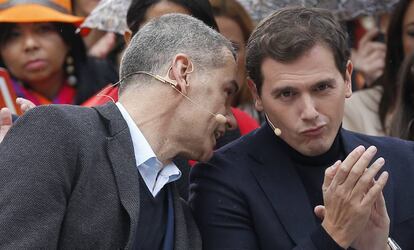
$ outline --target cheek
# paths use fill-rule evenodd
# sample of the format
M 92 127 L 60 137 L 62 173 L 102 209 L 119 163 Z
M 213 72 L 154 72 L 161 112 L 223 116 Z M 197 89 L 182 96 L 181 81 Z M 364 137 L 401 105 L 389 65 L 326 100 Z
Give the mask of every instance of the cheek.
M 59 66 L 59 67 L 63 65 L 66 59 L 69 50 L 68 48 L 61 39 L 54 39 L 52 43 L 52 40 L 45 45 L 48 56 L 54 65 Z
M 23 56 L 18 49 L 17 43 L 13 44 L 9 44 L 5 46 L 3 46 L 0 50 L 1 58 L 4 63 L 8 69 L 12 68 L 18 65 L 20 60 L 22 60 L 22 56 Z
M 406 35 L 403 38 L 404 55 L 409 55 L 414 52 L 414 37 L 413 37 Z

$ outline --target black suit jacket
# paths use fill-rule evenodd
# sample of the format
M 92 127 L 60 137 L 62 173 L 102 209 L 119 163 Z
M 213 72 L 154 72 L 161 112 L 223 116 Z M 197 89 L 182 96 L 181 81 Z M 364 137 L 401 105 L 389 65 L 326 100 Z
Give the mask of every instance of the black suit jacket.
M 190 175 L 190 204 L 201 232 L 204 249 L 318 249 L 311 235 L 321 230 L 321 226 L 317 224 L 306 191 L 296 170 L 288 156 L 276 141 L 273 132 L 266 124 L 261 128 L 216 152 L 212 160 L 208 163 L 195 166 Z M 387 208 L 391 221 L 391 236 L 400 244 L 403 249 L 414 249 L 414 143 L 390 138 L 372 137 L 341 130 L 345 153 L 349 153 L 359 145 L 369 146 L 374 144 L 378 149 L 377 157 L 382 155 L 386 161 L 384 169 L 390 172 L 390 177 L 384 191 Z
M 40 106 L 31 110 L 18 119 L 0 145 L 0 249 L 131 249 L 134 243 L 140 210 L 140 194 L 138 176 L 130 133 L 126 123 L 115 104 L 110 103 L 94 108 L 65 105 Z M 174 249 L 201 249 L 201 240 L 190 211 L 180 199 L 173 182 L 174 230 Z

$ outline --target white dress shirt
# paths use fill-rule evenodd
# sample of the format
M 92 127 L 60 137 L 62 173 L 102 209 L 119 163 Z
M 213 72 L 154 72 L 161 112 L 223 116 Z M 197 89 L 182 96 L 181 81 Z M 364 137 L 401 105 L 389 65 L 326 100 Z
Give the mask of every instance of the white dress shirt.
M 135 123 L 127 111 L 121 103 L 117 102 L 116 104 L 127 124 L 131 135 L 136 163 L 137 168 L 145 183 L 151 193 L 155 197 L 160 190 L 167 184 L 174 181 L 178 180 L 181 176 L 181 172 L 176 165 L 172 162 L 164 166 L 158 159 L 155 154 L 148 142 Z

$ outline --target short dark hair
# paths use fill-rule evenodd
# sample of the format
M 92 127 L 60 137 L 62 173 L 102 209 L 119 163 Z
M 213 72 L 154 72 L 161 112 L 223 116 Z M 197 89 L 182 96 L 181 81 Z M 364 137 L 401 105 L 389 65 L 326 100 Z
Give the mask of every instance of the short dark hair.
M 279 62 L 286 63 L 291 62 L 299 58 L 316 45 L 320 44 L 332 50 L 337 69 L 345 76 L 347 62 L 350 54 L 348 44 L 348 37 L 346 32 L 342 26 L 330 12 L 326 10 L 316 8 L 296 7 L 288 7 L 276 11 L 258 24 L 248 41 L 246 56 L 246 65 L 249 76 L 255 83 L 260 95 L 263 79 L 261 66 L 264 59 L 270 58 Z

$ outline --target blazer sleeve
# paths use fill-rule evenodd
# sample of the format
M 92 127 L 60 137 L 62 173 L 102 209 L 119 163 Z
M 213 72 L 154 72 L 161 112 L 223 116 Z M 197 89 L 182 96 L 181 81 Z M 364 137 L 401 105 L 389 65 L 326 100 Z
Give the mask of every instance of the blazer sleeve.
M 71 191 L 71 184 L 75 175 L 76 157 L 76 138 L 67 131 L 72 131 L 71 122 L 53 108 L 37 107 L 19 118 L 4 139 L 0 146 L 0 249 L 23 249 L 27 248 L 50 249 L 57 249 L 61 224 L 64 218 L 67 201 Z
M 259 249 L 259 247 L 252 222 L 249 217 L 249 212 L 248 207 L 243 199 L 241 194 L 235 187 L 236 178 L 230 180 L 224 169 L 214 165 L 214 160 L 210 163 L 198 164 L 191 170 L 190 179 L 190 194 L 189 203 L 200 231 L 203 245 L 203 249 L 208 250 L 213 249 L 217 250 L 232 249 Z

